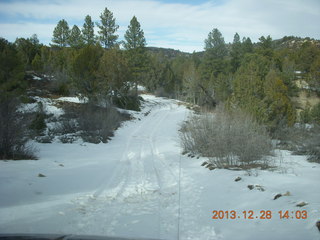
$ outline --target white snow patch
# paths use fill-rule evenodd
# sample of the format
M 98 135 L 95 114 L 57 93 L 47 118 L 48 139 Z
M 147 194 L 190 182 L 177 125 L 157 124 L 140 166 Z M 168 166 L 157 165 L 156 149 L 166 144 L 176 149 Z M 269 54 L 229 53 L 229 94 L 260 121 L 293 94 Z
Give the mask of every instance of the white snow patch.
M 33 75 L 33 80 L 37 80 L 38 81 L 43 79 L 37 76 Z
M 55 100 L 58 101 L 67 102 L 78 103 L 86 103 L 88 99 L 87 98 L 71 97 L 61 97 Z

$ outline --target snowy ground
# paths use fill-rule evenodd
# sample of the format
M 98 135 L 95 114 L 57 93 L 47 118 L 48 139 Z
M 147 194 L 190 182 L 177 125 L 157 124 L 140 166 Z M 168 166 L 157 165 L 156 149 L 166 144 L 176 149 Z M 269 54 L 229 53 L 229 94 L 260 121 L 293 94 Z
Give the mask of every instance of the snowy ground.
M 264 239 L 319 239 L 320 235 L 314 224 L 320 218 L 320 193 L 318 184 L 320 179 L 320 164 L 306 162 L 305 156 L 293 156 L 287 151 L 278 151 L 275 160 L 280 168 L 273 171 L 254 170 L 250 172 L 242 171 L 218 170 L 211 171 L 199 165 L 206 159 L 189 158 L 181 155 L 178 133 L 180 123 L 187 118 L 189 112 L 184 106 L 178 105 L 176 101 L 143 95 L 146 101 L 143 111 L 135 114 L 136 119 L 124 123 L 109 143 L 96 145 L 85 143 L 64 144 L 56 142 L 51 144 L 37 144 L 39 161 L 0 161 L 0 233 L 55 233 L 153 238 L 162 239 Z M 229 211 L 234 210 L 237 214 L 236 219 L 211 219 L 215 210 Z M 295 219 L 294 212 L 307 210 L 307 219 Z M 263 210 L 272 212 L 271 219 L 259 219 Z M 278 211 L 289 211 L 290 215 L 288 219 L 280 219 Z M 243 211 L 253 211 L 253 219 L 244 219 Z M 279 193 L 285 194 L 288 190 L 290 195 L 273 200 L 274 196 Z M 306 206 L 300 208 L 295 205 L 301 201 L 308 202 Z M 263 190 L 256 188 L 250 190 L 247 185 L 260 185 Z M 179 175 L 179 165 L 181 161 L 181 171 Z M 241 177 L 240 181 L 234 181 L 237 177 Z M 38 177 L 41 173 L 46 177 Z

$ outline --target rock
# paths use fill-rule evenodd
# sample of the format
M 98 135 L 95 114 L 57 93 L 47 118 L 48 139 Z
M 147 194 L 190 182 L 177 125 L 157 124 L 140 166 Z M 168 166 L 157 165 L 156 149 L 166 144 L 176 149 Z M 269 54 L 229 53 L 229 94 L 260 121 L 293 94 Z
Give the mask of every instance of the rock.
M 43 174 L 39 173 L 38 176 L 39 177 L 47 177 Z
M 238 182 L 239 181 L 243 178 L 239 177 L 237 177 L 234 181 Z
M 184 155 L 188 154 L 186 153 L 188 152 L 184 150 L 181 154 Z
M 204 166 L 208 164 L 206 161 L 202 163 L 201 166 Z
M 254 189 L 254 185 L 249 185 L 247 186 L 250 190 Z
M 308 203 L 303 201 L 295 205 L 298 207 L 302 207 L 308 205 Z
M 277 194 L 275 195 L 273 200 L 275 200 L 283 196 L 282 194 Z
M 257 190 L 261 191 L 265 191 L 264 187 L 260 185 L 256 185 L 254 186 Z
M 215 167 L 211 166 L 207 168 L 210 170 L 210 171 L 215 169 Z
M 206 168 L 214 167 L 213 166 L 213 164 L 207 164 Z
M 288 190 L 287 192 L 282 195 L 284 196 L 291 196 L 291 194 Z
M 260 191 L 265 191 L 264 187 L 260 185 L 256 184 L 257 185 L 250 185 L 246 186 L 251 190 L 254 189 L 256 189 Z
M 59 164 L 59 166 L 64 167 L 64 165 L 63 164 Z

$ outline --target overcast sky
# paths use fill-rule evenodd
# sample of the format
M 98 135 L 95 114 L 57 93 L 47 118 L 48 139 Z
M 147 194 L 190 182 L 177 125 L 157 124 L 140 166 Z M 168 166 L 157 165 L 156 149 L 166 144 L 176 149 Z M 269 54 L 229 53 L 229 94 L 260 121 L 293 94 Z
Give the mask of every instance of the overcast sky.
M 85 17 L 88 13 L 96 23 L 105 7 L 112 11 L 117 23 L 120 27 L 118 31 L 119 37 L 121 40 L 131 19 L 135 14 L 144 31 L 148 46 L 171 48 L 189 52 L 202 51 L 204 46 L 204 40 L 213 28 L 218 28 L 222 33 L 226 42 L 232 42 L 234 34 L 238 32 L 241 37 L 250 37 L 255 43 L 261 35 L 270 35 L 274 39 L 290 35 L 320 39 L 320 0 L 198 0 L 193 1 L 189 0 L 106 0 L 15 0 L 0 0 L 0 36 L 10 41 L 14 41 L 17 37 L 29 37 L 36 32 L 40 41 L 45 44 L 50 44 L 53 30 L 59 20 L 64 19 L 68 22 L 70 29 L 75 24 L 81 28 Z

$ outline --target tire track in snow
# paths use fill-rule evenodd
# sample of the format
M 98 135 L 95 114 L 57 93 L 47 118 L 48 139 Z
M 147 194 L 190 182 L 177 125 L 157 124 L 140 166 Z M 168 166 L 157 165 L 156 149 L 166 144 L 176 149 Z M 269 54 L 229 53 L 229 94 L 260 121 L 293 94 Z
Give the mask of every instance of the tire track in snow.
M 134 224 L 139 224 L 139 220 L 134 220 L 140 217 L 133 210 L 135 204 L 144 202 L 145 208 L 139 210 L 140 215 L 146 214 L 158 216 L 151 218 L 152 222 L 151 226 L 158 226 L 150 232 L 150 237 L 162 237 L 162 224 L 168 220 L 168 216 L 161 216 L 164 205 L 168 204 L 169 199 L 164 190 L 167 188 L 164 178 L 167 175 L 162 172 L 172 172 L 165 164 L 161 163 L 161 166 L 155 162 L 163 162 L 159 156 L 159 151 L 154 147 L 155 132 L 161 130 L 160 126 L 163 121 L 169 114 L 168 104 L 162 103 L 153 106 L 151 113 L 143 119 L 127 139 L 126 146 L 121 158 L 118 163 L 110 178 L 105 178 L 100 186 L 88 200 L 86 203 L 82 203 L 82 215 L 81 219 L 78 223 L 79 231 L 88 234 L 88 233 L 113 235 L 117 235 L 119 224 L 129 227 Z M 124 219 L 122 215 L 131 215 L 133 220 Z M 160 171 L 158 167 L 165 167 L 167 170 Z M 105 227 L 101 227 L 101 220 L 103 220 Z M 150 222 L 150 216 L 147 221 Z

